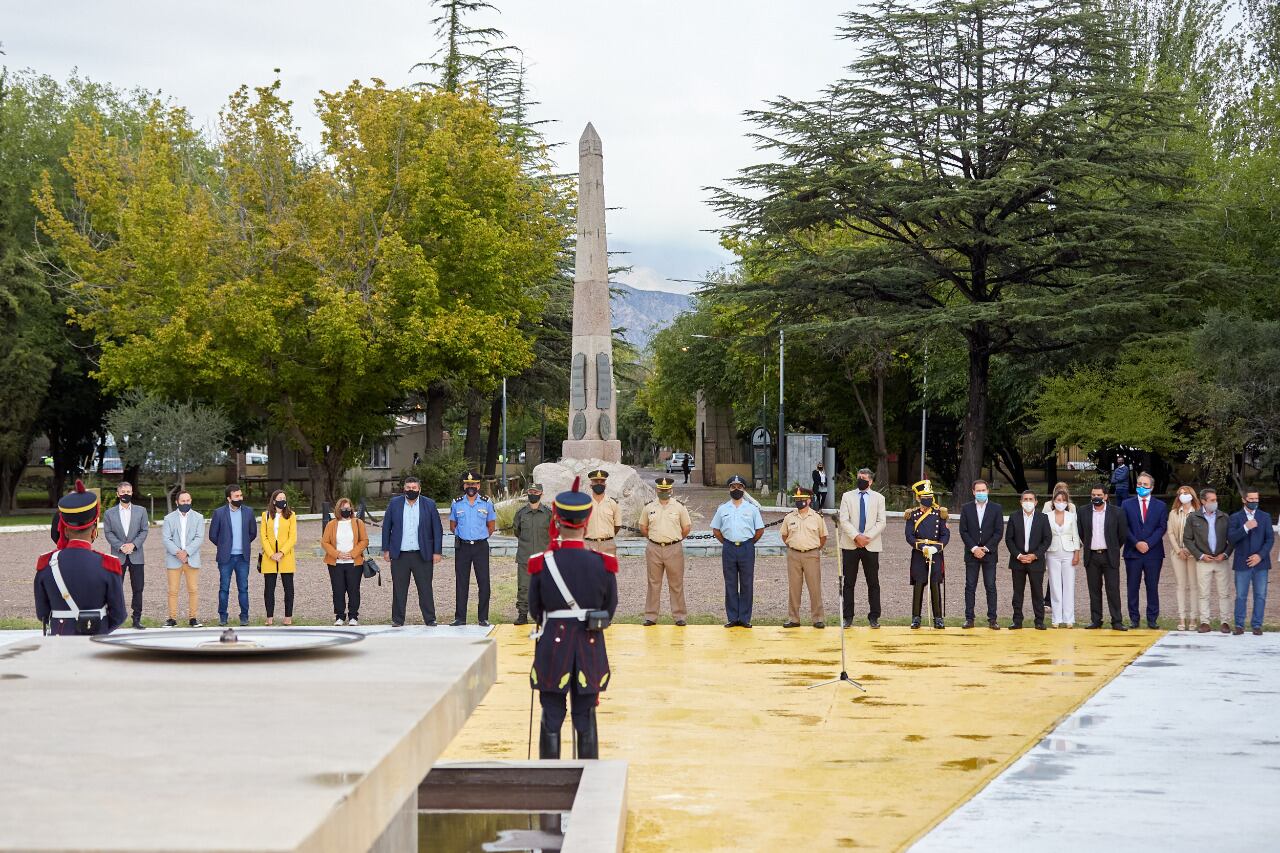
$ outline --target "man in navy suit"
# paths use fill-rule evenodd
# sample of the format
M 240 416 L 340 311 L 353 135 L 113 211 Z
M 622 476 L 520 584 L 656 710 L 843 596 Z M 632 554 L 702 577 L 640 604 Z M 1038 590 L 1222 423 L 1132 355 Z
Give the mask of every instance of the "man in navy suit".
M 961 510 L 959 530 L 965 549 L 964 560 L 966 572 L 965 587 L 965 617 L 964 628 L 974 628 L 977 584 L 981 573 L 986 595 L 988 628 L 998 629 L 997 612 L 996 574 L 998 561 L 998 548 L 1004 534 L 1004 519 L 1001 504 L 989 500 L 989 487 L 985 480 L 978 479 L 972 485 L 974 501 L 964 505 Z
M 1139 601 L 1139 588 L 1145 581 L 1147 603 L 1146 612 L 1148 628 L 1155 629 L 1159 615 L 1159 578 L 1165 555 L 1163 542 L 1168 521 L 1168 507 L 1164 502 L 1151 496 L 1154 483 L 1152 476 L 1144 472 L 1137 477 L 1136 496 L 1125 500 L 1122 506 L 1127 526 L 1126 541 L 1123 553 L 1126 567 L 1127 601 L 1131 627 L 1138 628 L 1140 620 Z
M 1259 508 L 1259 493 L 1255 490 L 1246 491 L 1244 508 L 1231 515 L 1228 528 L 1228 540 L 1234 548 L 1234 567 L 1236 592 L 1233 635 L 1243 635 L 1250 585 L 1253 589 L 1253 609 L 1251 625 L 1253 635 L 1261 635 L 1274 533 L 1270 516 Z
M 436 620 L 432 582 L 434 565 L 442 560 L 443 529 L 435 501 L 421 495 L 421 483 L 416 477 L 407 477 L 404 482 L 404 494 L 392 498 L 383 519 L 382 534 L 382 552 L 389 557 L 393 584 L 392 627 L 401 627 L 404 623 L 410 577 L 417 588 L 419 606 L 425 626 L 436 626 Z
M 216 547 L 216 560 L 219 570 L 219 624 L 226 627 L 229 617 L 229 593 L 231 577 L 234 573 L 237 585 L 240 624 L 245 627 L 249 621 L 248 575 L 251 546 L 257 535 L 257 523 L 253 510 L 243 504 L 243 493 L 238 483 L 226 486 L 226 503 L 213 512 L 208 539 Z

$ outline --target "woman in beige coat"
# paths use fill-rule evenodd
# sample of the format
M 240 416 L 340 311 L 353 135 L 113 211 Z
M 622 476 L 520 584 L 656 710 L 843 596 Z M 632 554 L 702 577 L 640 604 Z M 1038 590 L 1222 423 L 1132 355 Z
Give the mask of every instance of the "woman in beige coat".
M 1187 519 L 1200 509 L 1200 502 L 1192 486 L 1184 485 L 1179 487 L 1171 505 L 1165 536 L 1166 553 L 1174 568 L 1179 619 L 1176 630 L 1196 630 L 1200 620 L 1198 612 L 1199 593 L 1196 557 L 1185 547 L 1184 534 Z

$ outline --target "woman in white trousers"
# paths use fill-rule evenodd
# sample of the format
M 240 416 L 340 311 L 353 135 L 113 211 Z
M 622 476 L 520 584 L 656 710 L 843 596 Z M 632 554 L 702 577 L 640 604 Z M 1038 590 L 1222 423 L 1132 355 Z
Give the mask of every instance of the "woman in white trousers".
M 1078 534 L 1076 516 L 1067 490 L 1055 489 L 1051 506 L 1046 509 L 1052 536 L 1051 544 L 1046 555 L 1048 581 L 1053 604 L 1052 617 L 1054 626 L 1073 627 L 1075 620 L 1074 612 L 1075 600 L 1075 573 L 1081 559 L 1082 547 Z
M 1187 519 L 1200 509 L 1200 502 L 1193 488 L 1185 485 L 1179 487 L 1169 513 L 1165 540 L 1166 554 L 1174 569 L 1176 581 L 1176 594 L 1179 617 L 1177 631 L 1196 630 L 1200 622 L 1197 560 L 1186 547 L 1183 538 Z

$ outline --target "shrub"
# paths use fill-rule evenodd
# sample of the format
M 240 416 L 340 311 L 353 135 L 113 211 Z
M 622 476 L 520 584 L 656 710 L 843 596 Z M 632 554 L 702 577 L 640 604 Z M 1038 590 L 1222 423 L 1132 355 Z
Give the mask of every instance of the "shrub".
M 469 466 L 459 442 L 455 442 L 440 450 L 428 452 L 417 464 L 402 472 L 402 477 L 415 476 L 421 481 L 422 493 L 439 503 L 445 503 L 450 501 L 461 493 L 461 478 Z

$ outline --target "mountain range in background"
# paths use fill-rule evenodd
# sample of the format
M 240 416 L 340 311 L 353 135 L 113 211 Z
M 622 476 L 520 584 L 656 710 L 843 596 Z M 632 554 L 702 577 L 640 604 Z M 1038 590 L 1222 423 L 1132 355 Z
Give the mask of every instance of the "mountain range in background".
M 671 325 L 677 315 L 690 309 L 692 301 L 691 296 L 665 291 L 641 290 L 619 282 L 611 281 L 611 304 L 612 326 L 624 329 L 623 337 L 636 348 L 643 351 L 656 332 Z

